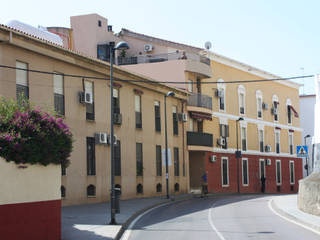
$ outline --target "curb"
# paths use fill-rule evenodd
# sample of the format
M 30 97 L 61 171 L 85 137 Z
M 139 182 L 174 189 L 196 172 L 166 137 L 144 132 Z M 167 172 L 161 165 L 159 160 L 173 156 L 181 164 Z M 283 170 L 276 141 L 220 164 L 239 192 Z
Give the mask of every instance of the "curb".
M 171 198 L 162 202 L 156 203 L 146 207 L 136 212 L 123 224 L 122 225 L 115 238 L 113 239 L 116 240 L 120 240 L 123 234 L 128 227 L 131 223 L 136 218 L 143 213 L 155 207 L 170 203 L 172 202 L 173 203 L 184 201 L 191 199 L 195 197 L 194 195 L 190 195 L 180 199 L 177 199 Z
M 278 207 L 274 200 L 275 199 L 271 199 L 271 206 L 273 210 L 281 216 L 290 220 L 295 223 L 303 226 L 311 230 L 311 229 L 318 234 L 320 234 L 320 226 L 315 225 L 309 222 L 307 222 L 300 219 L 302 218 L 297 218 L 297 217 L 285 211 Z

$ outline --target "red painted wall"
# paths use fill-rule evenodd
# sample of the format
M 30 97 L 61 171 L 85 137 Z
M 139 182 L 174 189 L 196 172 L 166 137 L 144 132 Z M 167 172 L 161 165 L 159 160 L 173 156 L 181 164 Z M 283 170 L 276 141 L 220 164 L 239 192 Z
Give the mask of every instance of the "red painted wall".
M 301 158 L 289 157 L 259 156 L 261 155 L 248 155 L 242 154 L 242 157 L 248 159 L 248 164 L 249 186 L 242 186 L 242 162 L 240 158 L 239 161 L 240 193 L 254 193 L 261 192 L 261 181 L 259 175 L 259 159 L 271 159 L 271 165 L 266 165 L 266 186 L 265 193 L 296 193 L 298 190 L 298 182 L 302 177 L 302 162 Z M 205 160 L 205 167 L 208 172 L 208 191 L 214 193 L 232 193 L 237 192 L 237 164 L 235 154 L 227 153 L 211 153 L 206 153 Z M 229 163 L 229 187 L 222 187 L 221 161 L 221 157 L 228 157 Z M 282 183 L 280 187 L 280 192 L 277 191 L 276 178 L 276 159 L 281 161 L 281 165 Z M 295 183 L 290 185 L 289 165 L 290 160 L 294 160 L 295 176 Z M 212 163 L 209 161 L 211 155 L 216 155 L 216 162 Z M 291 190 L 291 186 L 293 186 L 293 190 Z
M 0 205 L 0 239 L 7 240 L 61 240 L 61 200 L 53 200 L 51 201 L 31 202 L 27 203 L 11 204 Z

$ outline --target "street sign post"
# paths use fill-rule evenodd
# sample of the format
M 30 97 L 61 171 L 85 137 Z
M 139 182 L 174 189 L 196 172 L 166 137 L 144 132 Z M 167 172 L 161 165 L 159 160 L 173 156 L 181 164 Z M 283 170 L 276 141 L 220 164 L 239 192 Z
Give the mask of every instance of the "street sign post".
M 297 146 L 296 148 L 297 152 L 296 150 L 297 157 L 307 157 L 308 153 L 308 147 L 305 145 L 301 146 Z

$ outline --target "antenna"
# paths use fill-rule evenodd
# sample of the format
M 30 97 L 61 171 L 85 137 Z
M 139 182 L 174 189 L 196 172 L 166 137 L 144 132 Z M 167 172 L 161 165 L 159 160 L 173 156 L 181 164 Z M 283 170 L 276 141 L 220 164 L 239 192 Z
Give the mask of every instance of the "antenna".
M 208 42 L 205 42 L 205 47 L 208 51 L 212 46 L 212 45 L 210 41 L 206 41 Z

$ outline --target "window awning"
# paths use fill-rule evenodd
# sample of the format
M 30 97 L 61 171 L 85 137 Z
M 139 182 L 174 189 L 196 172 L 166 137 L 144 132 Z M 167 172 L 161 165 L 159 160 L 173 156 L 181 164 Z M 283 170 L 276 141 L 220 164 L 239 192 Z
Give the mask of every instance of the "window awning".
M 191 112 L 190 114 L 191 118 L 197 119 L 212 120 L 212 115 L 210 114 L 201 113 L 197 112 Z
M 299 115 L 296 110 L 295 110 L 293 106 L 289 105 L 289 108 L 294 112 L 294 116 L 298 118 L 299 116 Z

